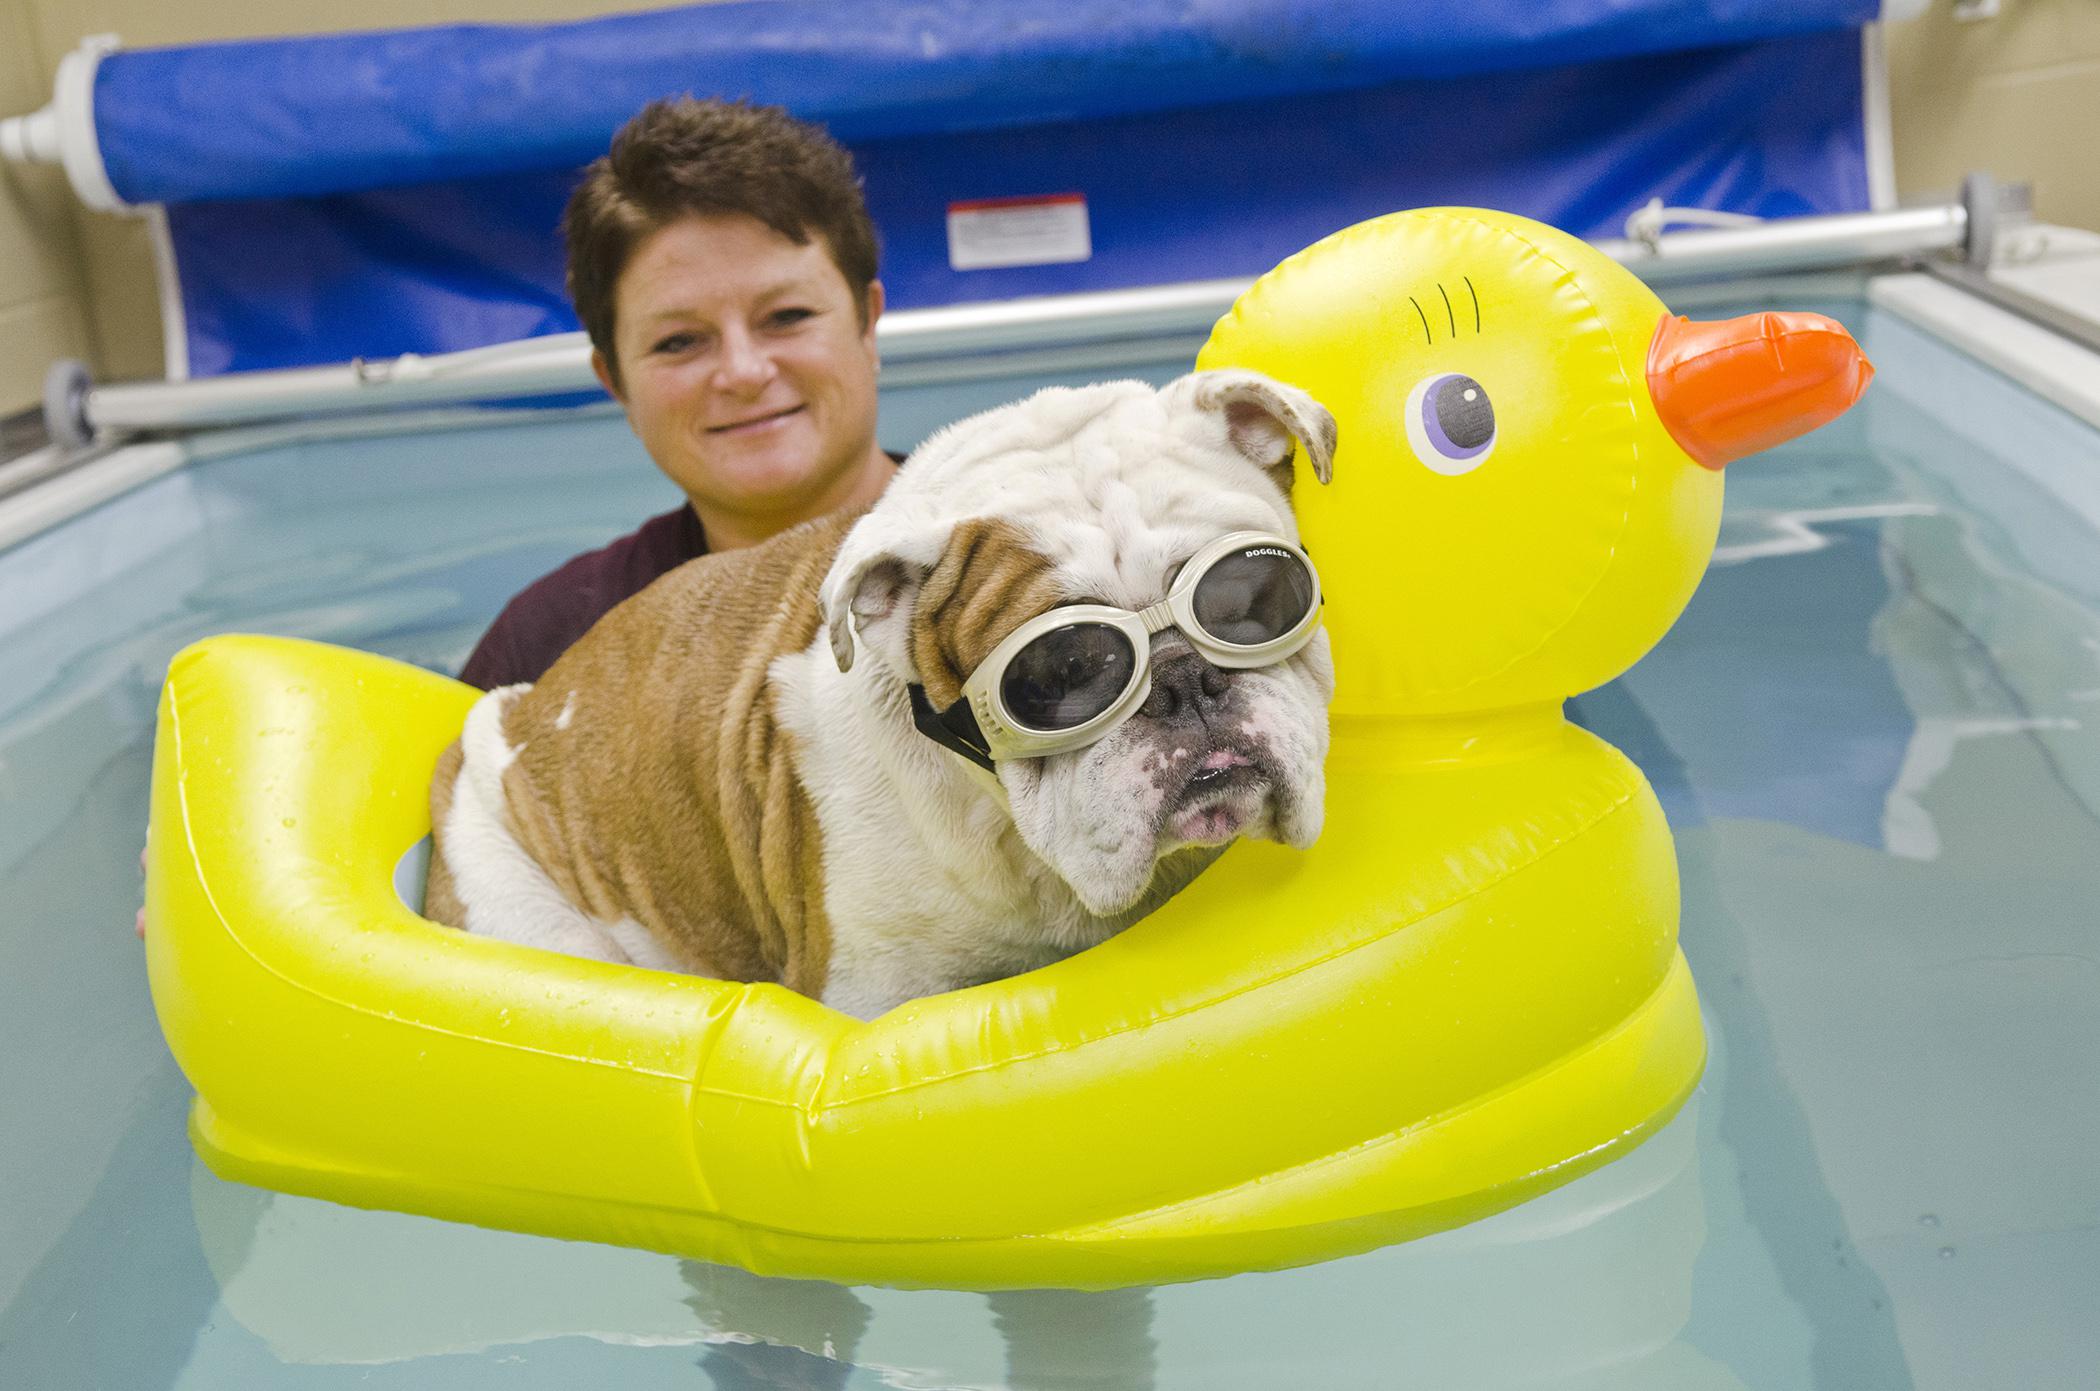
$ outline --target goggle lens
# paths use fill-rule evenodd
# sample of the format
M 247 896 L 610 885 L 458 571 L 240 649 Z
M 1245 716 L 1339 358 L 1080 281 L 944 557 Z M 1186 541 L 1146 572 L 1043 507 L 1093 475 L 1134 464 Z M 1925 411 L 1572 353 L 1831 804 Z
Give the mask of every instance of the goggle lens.
M 1274 546 L 1255 545 L 1225 556 L 1211 565 L 1197 582 L 1191 599 L 1194 616 L 1209 637 L 1225 646 L 1256 647 L 1276 641 L 1298 627 L 1314 604 L 1315 585 L 1310 571 L 1293 553 Z
M 1010 717 L 1030 730 L 1054 733 L 1077 727 L 1109 710 L 1123 694 L 1133 677 L 1136 655 L 1128 637 L 1117 628 L 1103 623 L 1082 622 L 1052 630 L 1028 643 L 1008 662 L 1000 684 L 1000 697 Z

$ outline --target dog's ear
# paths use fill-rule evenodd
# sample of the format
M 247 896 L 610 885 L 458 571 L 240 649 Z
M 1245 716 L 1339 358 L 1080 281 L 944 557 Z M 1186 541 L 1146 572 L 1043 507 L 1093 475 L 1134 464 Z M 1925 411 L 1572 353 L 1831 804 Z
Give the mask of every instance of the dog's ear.
M 833 651 L 842 671 L 850 669 L 856 636 L 898 674 L 921 685 L 940 708 L 960 699 L 966 678 L 1017 625 L 1062 600 L 1056 568 L 1031 534 L 1010 519 L 983 516 L 917 527 L 883 527 L 858 540 L 851 534 L 823 597 Z
M 900 671 L 908 671 L 908 639 L 903 620 L 909 616 L 917 594 L 945 548 L 952 524 L 913 524 L 871 512 L 850 530 L 819 594 L 831 649 L 841 672 L 850 670 L 854 662 L 856 632 L 872 646 L 881 645 Z
M 1226 369 L 1194 373 L 1168 385 L 1165 392 L 1184 391 L 1189 404 L 1199 411 L 1221 418 L 1229 446 L 1263 469 L 1287 496 L 1291 489 L 1296 446 L 1302 445 L 1320 484 L 1331 483 L 1339 430 L 1332 414 L 1308 393 L 1251 370 Z

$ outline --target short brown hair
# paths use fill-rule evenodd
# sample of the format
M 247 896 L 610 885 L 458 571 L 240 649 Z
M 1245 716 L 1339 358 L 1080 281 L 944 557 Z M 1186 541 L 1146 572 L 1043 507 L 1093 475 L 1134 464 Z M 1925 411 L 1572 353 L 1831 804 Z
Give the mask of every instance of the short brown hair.
M 616 285 L 637 246 L 654 232 L 685 216 L 739 214 L 752 217 L 800 246 L 819 234 L 865 317 L 868 288 L 877 275 L 878 244 L 850 155 L 820 127 L 795 119 L 777 107 L 685 97 L 652 101 L 615 134 L 608 153 L 592 163 L 568 201 L 562 220 L 569 296 L 593 346 L 603 355 L 616 383 L 620 375 L 614 343 Z

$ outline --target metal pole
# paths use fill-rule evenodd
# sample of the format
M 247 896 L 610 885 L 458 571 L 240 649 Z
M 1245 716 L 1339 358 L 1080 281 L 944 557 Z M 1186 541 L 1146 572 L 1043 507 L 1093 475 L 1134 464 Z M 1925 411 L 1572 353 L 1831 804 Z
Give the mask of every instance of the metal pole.
M 95 385 L 78 364 L 58 364 L 45 397 L 52 438 L 70 444 L 125 434 L 192 430 L 272 419 L 389 411 L 407 406 L 492 401 L 596 390 L 584 334 L 568 333 L 449 354 L 236 374 L 189 381 Z M 1205 334 L 1250 282 L 1217 281 L 893 312 L 879 321 L 878 339 L 890 381 L 951 375 L 961 360 L 1080 344 L 1124 343 Z M 1745 227 L 1663 233 L 1651 239 L 1600 241 L 1599 248 L 1654 285 L 1781 271 L 1842 268 L 1961 249 L 1970 224 L 1966 208 L 1955 204 L 1921 209 L 1786 219 Z
M 1879 213 L 1842 214 L 1769 221 L 1750 226 L 1662 234 L 1651 242 L 1616 240 L 1597 242 L 1597 247 L 1654 285 L 1708 278 L 1836 268 L 1963 249 L 1970 219 L 1960 204 Z

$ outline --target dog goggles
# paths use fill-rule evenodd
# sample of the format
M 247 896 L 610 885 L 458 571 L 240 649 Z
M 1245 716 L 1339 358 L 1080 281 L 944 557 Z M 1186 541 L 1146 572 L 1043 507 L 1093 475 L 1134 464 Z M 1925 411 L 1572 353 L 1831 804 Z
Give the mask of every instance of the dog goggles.
M 1137 612 L 1096 604 L 1064 605 L 1030 619 L 1002 641 L 964 681 L 962 701 L 936 712 L 919 685 L 910 687 L 915 720 L 920 731 L 988 771 L 998 760 L 1042 756 L 1081 748 L 1103 737 L 1142 705 L 1150 693 L 1150 637 L 1173 627 L 1214 667 L 1245 670 L 1280 663 L 1304 647 L 1317 627 L 1321 596 L 1317 572 L 1303 550 L 1284 538 L 1254 531 L 1225 535 L 1201 549 L 1183 566 L 1164 601 Z

